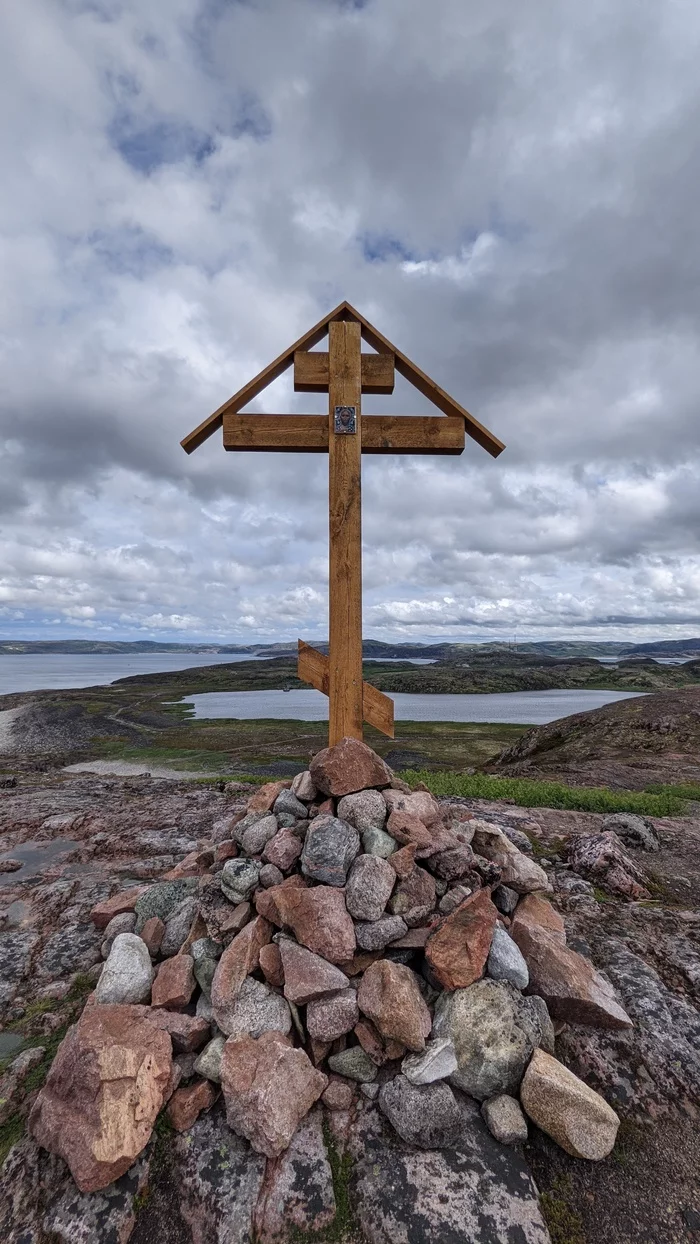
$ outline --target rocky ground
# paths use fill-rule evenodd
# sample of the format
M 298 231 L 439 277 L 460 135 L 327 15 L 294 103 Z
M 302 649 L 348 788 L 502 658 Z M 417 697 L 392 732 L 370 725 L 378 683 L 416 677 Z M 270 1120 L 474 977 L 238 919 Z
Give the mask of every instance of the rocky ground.
M 382 820 L 350 833 L 342 877 L 322 874 L 337 866 L 311 826 L 333 814 L 353 831 L 353 804 L 323 806 L 323 791 L 285 813 L 278 788 L 265 796 L 245 786 L 27 773 L 0 793 L 0 979 L 4 1020 L 0 1048 L 5 1054 L 0 1113 L 7 1155 L 2 1173 L 0 1220 L 8 1244 L 183 1242 L 197 1244 L 324 1238 L 381 1244 L 536 1242 L 688 1241 L 700 1238 L 700 912 L 700 820 L 608 821 L 596 815 L 441 799 L 437 821 L 429 816 L 429 795 L 402 811 L 400 782 L 383 799 Z M 479 1085 L 461 1046 L 454 1000 L 486 989 L 523 1015 L 534 1002 L 519 989 L 544 995 L 555 1024 L 555 1057 L 611 1105 L 623 1122 L 610 1155 L 594 1161 L 572 1156 L 531 1120 L 538 1107 L 520 1090 L 529 1117 L 524 1141 L 515 1083 Z M 77 1074 L 66 1053 L 78 1032 L 84 1050 L 101 1050 L 101 1101 L 125 1082 L 125 1070 L 103 1071 L 115 1047 L 148 1050 L 149 1080 L 138 1089 L 145 1146 L 115 1180 L 103 1182 L 114 1148 L 86 1155 L 68 1144 L 60 1080 Z M 231 1038 L 249 1040 L 252 1082 L 260 1083 L 270 1060 L 283 1065 L 291 1090 L 286 1101 L 254 1101 L 246 1075 L 220 1051 Z M 343 895 L 344 922 L 331 899 L 327 919 L 310 922 L 279 905 L 302 893 Z M 420 836 L 425 829 L 462 835 L 432 852 Z M 445 1078 L 430 1078 L 451 1044 L 459 1065 Z M 525 1054 L 546 1062 L 549 1037 L 541 1028 Z M 481 1108 L 496 1092 L 505 1102 L 505 1123 Z M 354 943 L 394 935 L 379 949 L 340 945 L 351 929 Z M 545 893 L 550 928 L 527 919 Z M 577 977 L 576 986 L 555 980 L 552 955 Z M 42 1094 L 41 1089 L 62 1040 L 78 1019 Z M 506 939 L 499 978 L 494 928 Z M 393 862 L 377 853 L 394 829 Z M 494 1138 L 508 1123 L 515 1131 L 507 1145 Z M 69 1155 L 82 1193 L 58 1151 Z M 525 955 L 530 985 L 518 977 Z M 385 1005 L 402 988 L 402 1005 Z M 173 874 L 166 902 L 162 882 Z

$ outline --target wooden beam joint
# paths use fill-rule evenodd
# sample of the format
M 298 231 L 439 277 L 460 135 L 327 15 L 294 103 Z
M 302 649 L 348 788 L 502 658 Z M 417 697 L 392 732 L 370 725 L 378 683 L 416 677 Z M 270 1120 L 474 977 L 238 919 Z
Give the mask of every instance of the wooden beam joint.
M 294 357 L 294 391 L 299 392 L 328 392 L 330 380 L 329 353 L 321 351 L 296 351 Z M 394 359 L 391 353 L 374 354 L 365 353 L 361 355 L 361 392 L 372 394 L 392 394 L 394 389 Z

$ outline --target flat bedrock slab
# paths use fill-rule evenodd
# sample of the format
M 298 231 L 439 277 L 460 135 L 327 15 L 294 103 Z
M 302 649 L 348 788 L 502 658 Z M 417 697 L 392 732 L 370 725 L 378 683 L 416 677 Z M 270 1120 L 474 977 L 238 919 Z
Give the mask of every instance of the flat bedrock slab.
M 378 1110 L 365 1112 L 351 1141 L 351 1151 L 356 1160 L 350 1187 L 360 1227 L 368 1244 L 459 1244 L 470 1241 L 487 1244 L 552 1244 L 539 1208 L 539 1197 L 528 1168 L 518 1151 L 501 1145 L 491 1137 L 481 1119 L 462 1102 L 463 1124 L 458 1142 L 453 1148 L 425 1151 L 402 1142 Z
M 312 759 L 309 770 L 312 782 L 323 794 L 339 797 L 368 788 L 389 786 L 392 776 L 391 771 L 382 759 L 370 748 L 360 740 L 345 738 L 334 746 L 318 752 Z
M 222 1103 L 217 1102 L 209 1111 L 204 1112 L 187 1132 L 175 1136 L 173 1147 L 177 1185 L 181 1212 L 192 1233 L 192 1244 L 248 1244 L 254 1236 L 253 1216 L 262 1188 L 266 1165 L 264 1157 L 252 1150 L 249 1144 L 226 1125 Z
M 336 1203 L 331 1169 L 323 1133 L 323 1111 L 316 1105 L 300 1123 L 288 1147 L 274 1162 L 268 1163 L 265 1180 L 255 1212 L 255 1244 L 288 1244 L 291 1235 L 308 1235 L 324 1231 L 334 1220 L 336 1213 Z

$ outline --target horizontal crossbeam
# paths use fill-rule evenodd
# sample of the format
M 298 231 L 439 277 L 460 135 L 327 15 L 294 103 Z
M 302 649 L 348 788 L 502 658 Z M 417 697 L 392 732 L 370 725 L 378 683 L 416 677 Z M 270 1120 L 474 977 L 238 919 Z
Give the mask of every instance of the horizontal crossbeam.
M 463 452 L 465 444 L 465 428 L 463 418 L 447 416 L 383 416 L 362 414 L 361 419 L 361 445 L 363 454 L 409 453 L 423 455 L 457 455 Z M 327 416 L 309 415 L 236 415 L 223 415 L 223 442 L 225 450 L 257 452 L 263 451 L 320 453 L 329 451 L 329 424 Z
M 329 352 L 296 351 L 294 357 L 294 388 L 296 392 L 327 392 L 329 388 Z M 391 353 L 374 354 L 364 353 L 361 357 L 361 392 L 371 394 L 392 394 L 394 389 L 394 359 Z
M 363 719 L 382 733 L 392 738 L 394 737 L 394 701 L 364 680 L 362 687 L 362 697 Z M 330 666 L 329 657 L 299 639 L 298 644 L 298 676 L 300 680 L 308 683 L 325 695 L 329 694 Z

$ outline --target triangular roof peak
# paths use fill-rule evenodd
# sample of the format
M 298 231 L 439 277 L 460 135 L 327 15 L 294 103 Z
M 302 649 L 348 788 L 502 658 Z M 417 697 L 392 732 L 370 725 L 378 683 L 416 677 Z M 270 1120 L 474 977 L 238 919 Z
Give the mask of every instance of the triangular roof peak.
M 393 354 L 396 370 L 445 415 L 460 416 L 465 420 L 465 432 L 495 458 L 505 447 L 502 442 L 401 352 L 350 304 L 344 299 L 340 304 L 275 359 L 182 440 L 181 445 L 189 455 L 222 425 L 224 414 L 236 414 L 293 364 L 295 352 L 311 349 L 323 339 L 331 322 L 341 320 L 353 320 L 361 324 L 361 336 L 376 352 Z

